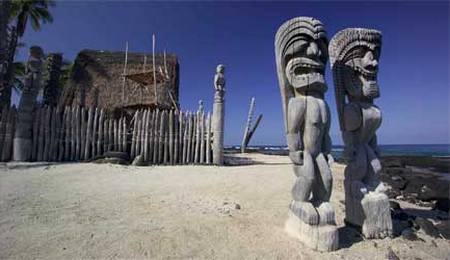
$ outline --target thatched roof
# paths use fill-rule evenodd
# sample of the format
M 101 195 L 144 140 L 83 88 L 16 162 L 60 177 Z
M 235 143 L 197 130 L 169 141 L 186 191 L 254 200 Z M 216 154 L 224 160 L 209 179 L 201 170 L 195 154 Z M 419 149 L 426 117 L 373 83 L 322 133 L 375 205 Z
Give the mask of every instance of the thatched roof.
M 147 107 L 172 108 L 174 103 L 178 104 L 179 72 L 179 64 L 176 56 L 171 54 L 167 54 L 164 65 L 164 56 L 161 54 L 157 54 L 155 59 L 157 84 L 156 83 L 157 101 L 155 97 L 155 88 L 153 79 L 152 56 L 150 53 L 128 53 L 127 66 L 127 70 L 124 76 L 124 68 L 125 52 L 115 52 L 88 50 L 83 50 L 77 56 L 69 82 L 65 88 L 61 97 L 61 101 L 63 105 L 75 105 L 98 106 L 111 110 Z M 144 54 L 147 59 L 147 63 L 144 69 Z

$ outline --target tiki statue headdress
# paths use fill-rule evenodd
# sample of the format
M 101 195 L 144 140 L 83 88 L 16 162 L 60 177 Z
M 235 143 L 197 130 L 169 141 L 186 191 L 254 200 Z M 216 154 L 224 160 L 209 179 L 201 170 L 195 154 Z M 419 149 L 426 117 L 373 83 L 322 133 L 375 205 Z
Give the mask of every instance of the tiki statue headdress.
M 347 28 L 337 33 L 332 40 L 329 47 L 330 63 L 333 73 L 336 96 L 336 102 L 341 130 L 345 130 L 343 113 L 345 104 L 345 94 L 350 99 L 364 100 L 370 102 L 379 96 L 379 90 L 377 81 L 378 65 L 378 61 L 380 56 L 382 35 L 380 31 L 372 29 L 358 28 Z
M 297 17 L 287 21 L 280 26 L 275 37 L 275 51 L 279 84 L 282 99 L 285 127 L 287 130 L 287 107 L 290 98 L 294 96 L 294 87 L 300 92 L 305 92 L 314 88 L 325 93 L 327 89 L 324 78 L 324 70 L 328 57 L 327 48 L 328 42 L 325 29 L 323 25 L 319 20 L 309 17 Z M 310 42 L 315 42 L 318 54 L 312 53 L 308 46 Z

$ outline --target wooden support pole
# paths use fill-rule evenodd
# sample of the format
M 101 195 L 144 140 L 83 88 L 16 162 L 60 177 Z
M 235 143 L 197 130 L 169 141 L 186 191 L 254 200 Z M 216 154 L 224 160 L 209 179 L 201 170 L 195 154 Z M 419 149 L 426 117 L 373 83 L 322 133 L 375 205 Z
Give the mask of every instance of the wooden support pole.
M 157 91 L 156 74 L 156 68 L 155 53 L 155 49 L 156 39 L 154 33 L 152 36 L 152 47 L 153 65 L 153 72 L 154 86 L 155 102 L 157 106 L 158 104 L 158 96 Z
M 55 139 L 57 138 L 56 131 L 57 131 L 56 126 L 56 121 L 57 114 L 56 107 L 52 109 L 51 117 L 50 132 L 50 138 L 49 157 L 49 161 L 56 161 L 56 159 L 55 155 L 57 146 L 56 145 L 57 140 Z
M 137 134 L 136 147 L 136 151 L 135 156 L 137 156 L 141 154 L 141 146 L 142 142 L 141 138 L 142 134 L 141 128 L 142 130 L 142 119 L 145 112 L 143 109 L 142 112 L 141 110 L 137 119 L 138 120 L 137 129 Z
M 66 126 L 67 120 L 67 108 L 65 107 L 61 107 L 62 110 L 63 108 L 62 115 L 62 119 L 60 131 L 60 136 L 58 160 L 60 162 L 65 160 L 64 155 L 65 155 L 66 145 L 66 134 L 67 124 Z
M 119 147 L 118 146 L 118 120 L 116 119 L 114 119 L 113 124 L 113 151 L 118 151 Z
M 91 158 L 95 157 L 96 156 L 98 132 L 99 111 L 99 110 L 97 107 L 95 109 L 93 121 L 92 135 L 90 136 L 92 137 L 91 142 L 92 143 L 91 148 Z
M 149 122 L 149 126 L 147 130 L 148 136 L 148 157 L 146 161 L 146 162 L 150 163 L 152 162 L 153 154 L 153 134 L 154 122 L 155 112 L 154 110 L 150 110 Z
M 169 145 L 168 143 L 169 157 L 168 161 L 172 166 L 174 163 L 174 117 L 173 110 L 170 110 L 169 112 L 168 131 L 169 129 L 168 139 Z
M 135 154 L 136 143 L 137 133 L 137 127 L 138 117 L 139 111 L 135 111 L 133 118 L 133 127 L 132 140 L 130 154 L 130 158 L 132 158 L 134 159 L 136 155 Z
M 6 162 L 4 161 L 9 161 L 11 158 L 13 142 L 13 139 L 15 131 L 17 116 L 17 111 L 15 107 L 11 107 L 13 108 L 9 108 L 7 119 L 5 126 L 5 132 L 3 144 L 1 157 L 1 161 Z
M 84 156 L 86 160 L 90 159 L 91 146 L 92 142 L 92 130 L 94 114 L 94 110 L 93 107 L 89 107 L 88 113 L 88 117 L 86 133 L 86 141 L 84 153 L 86 155 Z
M 188 122 L 189 118 L 187 113 L 186 113 L 184 118 L 183 119 L 184 124 L 183 129 L 183 139 L 182 156 L 182 164 L 186 164 L 187 162 L 187 156 L 188 138 L 188 132 L 189 126 Z
M 80 149 L 81 149 L 80 156 L 80 160 L 82 160 L 89 159 L 85 157 L 86 144 L 87 134 L 87 121 L 86 117 L 88 116 L 87 114 L 89 113 L 85 107 L 82 107 L 81 110 L 81 131 L 80 138 L 81 142 Z
M 160 116 L 160 112 L 158 108 L 156 111 L 154 127 L 154 135 L 153 142 L 154 146 L 153 151 L 153 164 L 157 164 L 158 162 L 159 141 L 159 134 Z
M 165 115 L 166 111 L 163 110 L 161 114 L 160 123 L 159 138 L 158 143 L 159 147 L 158 152 L 158 164 L 160 164 L 163 162 L 164 144 L 164 137 L 165 119 Z
M 117 134 L 117 150 L 121 152 L 123 151 L 122 142 L 122 122 L 123 118 L 122 117 L 118 119 Z
M 107 152 L 108 151 L 109 137 L 109 120 L 106 113 L 105 112 L 104 124 L 103 133 L 104 131 L 103 138 L 103 153 Z
M 178 162 L 179 154 L 178 150 L 179 146 L 179 140 L 178 138 L 179 134 L 178 112 L 174 112 L 173 119 L 174 120 L 173 125 L 174 132 L 173 133 L 174 140 L 173 147 L 173 159 L 172 164 L 177 164 Z
M 79 107 L 77 107 L 76 112 L 76 160 L 79 161 L 81 156 L 81 152 L 82 154 L 83 152 L 81 149 L 81 110 L 83 110 Z
M 126 117 L 123 117 L 122 124 L 122 130 L 123 128 L 122 135 L 123 133 L 122 140 L 122 150 L 123 152 L 127 152 L 127 137 L 128 131 Z
M 245 144 L 248 137 L 248 134 L 250 130 L 252 119 L 254 112 L 255 102 L 255 98 L 253 97 L 252 96 L 248 113 L 247 121 L 245 126 L 244 133 L 241 145 L 241 153 L 245 153 L 246 146 Z
M 107 151 L 113 151 L 114 149 L 114 136 L 113 132 L 114 124 L 114 120 L 115 119 L 111 118 L 107 121 L 109 121 L 108 126 L 108 147 Z
M 45 140 L 44 145 L 44 155 L 43 160 L 45 161 L 49 161 L 49 157 L 50 139 L 50 130 L 51 114 L 52 110 L 51 107 L 47 107 L 46 110 L 45 120 L 44 131 Z
M 98 156 L 102 154 L 103 147 L 102 143 L 104 142 L 104 129 L 103 131 L 105 115 L 103 109 L 100 109 L 100 113 L 98 125 L 99 125 L 98 131 L 97 146 L 97 151 L 96 156 Z
M 200 129 L 200 151 L 199 162 L 200 164 L 204 164 L 205 162 L 205 116 L 204 111 L 201 112 Z
M 34 112 L 34 117 L 32 139 L 32 143 L 33 147 L 32 148 L 31 158 L 32 162 L 37 160 L 38 146 L 38 137 L 39 129 L 40 117 L 41 109 L 37 108 Z M 7 111 L 6 108 L 3 114 L 2 112 L 2 118 L 0 124 L 0 147 L 3 147 L 3 143 L 4 133 L 5 129 L 4 128 L 6 125 Z
M 195 142 L 195 146 L 194 163 L 196 163 L 196 164 L 200 162 L 200 148 L 201 142 L 200 144 L 201 138 L 201 112 L 199 109 L 196 114 L 196 119 L 197 117 L 196 124 L 196 129 Z
M 251 138 L 256 130 L 256 129 L 258 126 L 262 118 L 262 114 L 260 114 L 257 119 L 254 126 L 252 128 L 248 133 L 247 137 L 245 141 L 244 146 L 247 147 L 248 143 L 249 143 Z
M 206 164 L 211 164 L 211 115 L 208 111 L 207 119 L 207 123 L 206 128 L 207 126 L 206 141 Z
M 65 142 L 64 157 L 64 161 L 70 161 L 71 141 L 71 134 L 72 126 L 71 121 L 72 123 L 71 115 L 72 115 L 71 111 L 71 107 L 67 106 L 65 109 L 66 111 L 66 115 L 65 124 L 66 122 L 65 131 Z

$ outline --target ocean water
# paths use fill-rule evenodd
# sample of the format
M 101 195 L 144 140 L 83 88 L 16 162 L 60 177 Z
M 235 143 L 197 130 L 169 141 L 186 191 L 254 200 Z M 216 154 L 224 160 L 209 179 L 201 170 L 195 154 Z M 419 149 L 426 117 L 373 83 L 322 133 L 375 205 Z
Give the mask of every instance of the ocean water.
M 397 156 L 421 156 L 444 157 L 450 157 L 450 144 L 427 144 L 423 145 L 409 144 L 404 145 L 378 145 L 382 156 L 396 155 Z M 248 149 L 250 151 L 255 151 L 270 154 L 288 155 L 288 150 L 286 146 L 268 145 L 260 145 L 258 146 L 249 146 Z M 335 158 L 340 158 L 341 154 L 343 150 L 343 146 L 333 146 L 332 153 Z M 230 146 L 225 148 L 231 152 L 240 151 L 240 146 Z

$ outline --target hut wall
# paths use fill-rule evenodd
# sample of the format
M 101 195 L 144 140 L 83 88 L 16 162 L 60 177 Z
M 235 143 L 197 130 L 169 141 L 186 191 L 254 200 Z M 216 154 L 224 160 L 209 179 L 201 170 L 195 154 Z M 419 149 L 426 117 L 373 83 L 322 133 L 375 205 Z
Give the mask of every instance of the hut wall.
M 64 106 L 96 106 L 106 108 L 110 111 L 125 109 L 152 108 L 157 107 L 161 109 L 173 109 L 173 103 L 167 91 L 170 91 L 174 100 L 178 105 L 179 81 L 179 64 L 176 56 L 171 54 L 166 55 L 166 64 L 169 77 L 169 80 L 156 85 L 158 102 L 156 102 L 155 91 L 155 86 L 152 84 L 145 86 L 128 79 L 124 82 L 123 74 L 124 66 L 125 52 L 112 52 L 88 50 L 84 50 L 78 54 L 75 61 L 74 68 L 67 85 L 62 92 L 60 103 Z M 140 73 L 144 71 L 152 70 L 151 53 L 128 53 L 127 74 Z M 157 71 L 161 68 L 164 70 L 164 59 L 162 54 L 157 54 L 155 59 Z M 144 69 L 144 55 L 147 55 L 147 63 Z

